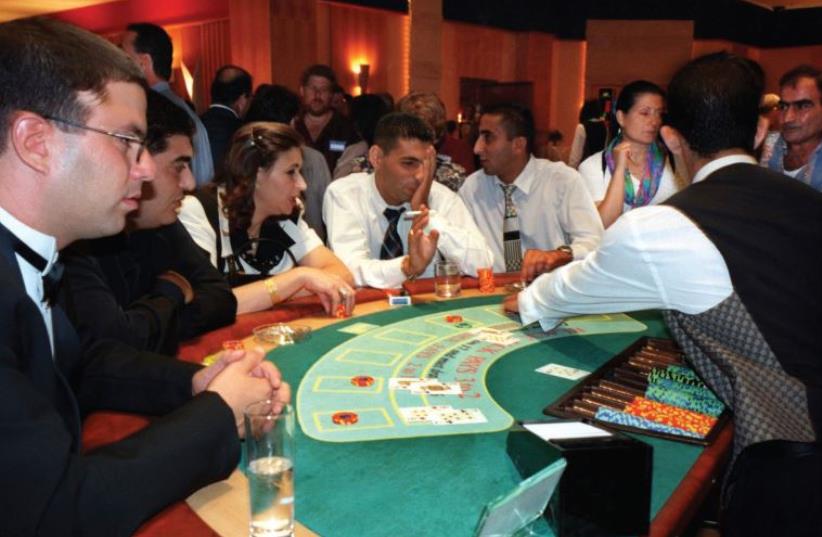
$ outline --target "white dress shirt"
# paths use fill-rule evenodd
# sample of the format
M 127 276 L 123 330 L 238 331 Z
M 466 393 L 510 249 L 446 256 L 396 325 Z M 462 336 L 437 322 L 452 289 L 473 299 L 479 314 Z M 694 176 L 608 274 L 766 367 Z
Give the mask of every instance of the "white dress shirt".
M 212 264 L 217 268 L 217 236 L 210 222 L 200 201 L 192 195 L 186 195 L 183 201 L 179 219 L 198 246 L 207 252 Z M 282 220 L 278 222 L 295 244 L 288 248 L 298 262 L 306 255 L 323 244 L 314 230 L 309 227 L 301 216 L 296 224 L 290 220 Z M 230 240 L 229 223 L 222 210 L 221 190 L 217 196 L 218 204 L 220 235 L 220 253 L 223 259 L 234 255 Z M 268 273 L 274 275 L 288 270 L 295 266 L 290 257 L 286 254 L 277 266 Z M 243 271 L 247 274 L 259 274 L 258 270 L 246 263 L 242 258 L 238 257 L 239 263 Z
M 606 232 L 598 250 L 583 260 L 571 263 L 539 277 L 519 295 L 518 301 L 521 318 L 525 325 L 538 320 L 545 331 L 553 328 L 566 317 L 583 314 L 623 312 L 650 309 L 671 309 L 690 314 L 701 313 L 717 305 L 734 291 L 725 261 L 716 247 L 690 219 L 673 207 L 661 205 L 638 208 L 621 215 Z M 746 155 L 735 155 L 714 160 L 699 170 L 692 182 L 698 182 L 724 166 L 739 163 L 755 163 L 754 159 Z
M 401 269 L 402 257 L 389 260 L 380 260 L 380 250 L 389 224 L 383 213 L 388 206 L 377 190 L 374 173 L 356 173 L 332 182 L 326 191 L 323 207 L 323 214 L 327 229 L 329 246 L 351 271 L 357 285 L 379 288 L 398 288 L 406 278 Z M 462 273 L 475 276 L 478 268 L 492 267 L 492 254 L 462 201 L 457 195 L 441 184 L 433 182 L 429 196 L 429 208 L 436 213 L 431 215 L 429 229 L 436 229 L 439 233 L 438 252 L 448 260 L 456 263 Z M 404 252 L 408 251 L 407 237 L 412 221 L 401 218 L 398 224 L 398 232 L 402 241 Z M 421 276 L 432 277 L 435 257 Z M 403 207 L 411 209 L 407 202 Z
M 19 254 L 15 254 L 20 270 L 26 292 L 37 306 L 41 313 L 48 333 L 51 349 L 54 356 L 54 343 L 51 306 L 44 302 L 44 296 L 43 277 L 51 270 L 59 255 L 55 238 L 40 232 L 24 224 L 1 207 L 0 208 L 0 223 L 14 235 L 48 262 L 42 273 Z
M 602 150 L 592 155 L 582 162 L 579 167 L 579 172 L 588 191 L 595 203 L 601 202 L 605 197 L 612 175 L 606 164 L 604 173 L 602 167 Z M 675 176 L 667 158 L 657 190 L 648 205 L 653 205 L 661 203 L 680 190 L 679 186 L 676 182 Z M 631 177 L 635 193 L 640 189 L 640 182 L 637 178 Z M 633 209 L 628 205 L 623 203 L 623 213 Z
M 572 248 L 575 260 L 583 258 L 599 245 L 603 231 L 602 222 L 594 204 L 578 172 L 564 164 L 536 158 L 532 156 L 513 184 L 517 187 L 513 195 L 519 219 L 520 236 L 523 253 L 528 249 L 552 250 L 567 244 Z M 503 225 L 505 201 L 501 181 L 495 176 L 490 176 L 480 169 L 467 178 L 459 192 L 494 255 L 494 272 L 505 272 L 505 262 L 503 244 Z

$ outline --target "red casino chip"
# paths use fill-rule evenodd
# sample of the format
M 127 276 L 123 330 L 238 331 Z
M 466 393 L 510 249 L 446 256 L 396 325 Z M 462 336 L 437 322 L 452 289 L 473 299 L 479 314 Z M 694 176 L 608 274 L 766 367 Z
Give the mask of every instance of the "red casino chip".
M 451 323 L 459 323 L 463 321 L 463 317 L 460 315 L 447 315 L 445 318 L 446 322 Z
M 337 306 L 335 313 L 335 317 L 338 318 L 345 318 L 346 316 L 346 310 L 345 305 L 341 304 Z
M 351 378 L 351 384 L 358 387 L 369 387 L 374 384 L 374 378 L 370 376 L 356 376 Z
M 345 412 L 337 412 L 332 415 L 332 420 L 334 424 L 344 426 L 356 424 L 358 421 L 358 417 L 357 413 L 344 411 Z
M 225 350 L 244 350 L 244 342 L 241 340 L 226 340 L 222 342 L 222 348 Z

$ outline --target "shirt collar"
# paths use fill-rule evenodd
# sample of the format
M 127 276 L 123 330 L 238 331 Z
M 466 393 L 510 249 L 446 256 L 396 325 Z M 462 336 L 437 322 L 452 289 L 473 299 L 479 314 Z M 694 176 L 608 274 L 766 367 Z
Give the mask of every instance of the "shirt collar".
M 167 81 L 163 80 L 160 80 L 150 87 L 153 91 L 161 92 L 165 90 L 170 90 L 170 85 Z
M 692 183 L 696 183 L 703 180 L 713 173 L 720 169 L 730 165 L 742 163 L 751 164 L 756 164 L 756 160 L 752 156 L 745 154 L 740 154 L 736 155 L 731 155 L 715 159 L 709 162 L 701 168 L 693 177 Z
M 41 273 L 41 275 L 48 274 L 58 257 L 57 243 L 55 238 L 40 232 L 32 228 L 21 222 L 0 206 L 0 223 L 23 242 L 44 259 L 47 260 L 47 265 Z
M 235 117 L 235 118 L 239 119 L 239 115 L 237 114 L 235 110 L 228 106 L 218 103 L 214 103 L 209 106 L 209 108 L 217 108 L 226 110 L 231 112 Z
M 535 177 L 533 170 L 536 165 L 536 159 L 532 154 L 523 169 L 512 184 L 516 185 L 519 190 L 523 191 L 526 195 L 529 194 L 530 190 L 534 183 Z M 498 185 L 506 185 L 496 176 L 493 177 Z

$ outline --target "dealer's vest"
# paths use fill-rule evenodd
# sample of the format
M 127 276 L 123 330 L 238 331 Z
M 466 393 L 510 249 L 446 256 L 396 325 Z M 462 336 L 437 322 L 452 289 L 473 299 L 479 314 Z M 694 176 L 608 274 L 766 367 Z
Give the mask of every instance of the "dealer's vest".
M 665 312 L 665 319 L 672 333 L 702 377 L 733 410 L 735 428 L 734 457 L 748 445 L 774 439 L 811 442 L 822 432 L 822 194 L 784 176 L 751 164 L 735 164 L 721 169 L 702 182 L 693 185 L 667 200 L 666 204 L 682 212 L 698 226 L 718 249 L 728 268 L 734 291 L 727 299 L 701 314 L 691 315 L 676 311 Z

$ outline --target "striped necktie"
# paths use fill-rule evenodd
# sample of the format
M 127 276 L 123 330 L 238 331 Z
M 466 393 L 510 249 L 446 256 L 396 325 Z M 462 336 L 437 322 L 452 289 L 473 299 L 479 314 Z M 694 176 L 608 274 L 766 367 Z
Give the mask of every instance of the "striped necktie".
M 397 258 L 403 255 L 403 245 L 397 227 L 400 217 L 405 210 L 404 206 L 398 209 L 387 207 L 383 213 L 388 221 L 388 227 L 385 233 L 383 243 L 380 252 L 380 259 L 384 260 Z
M 512 184 L 508 185 L 501 185 L 504 194 L 505 202 L 505 210 L 503 224 L 503 244 L 506 272 L 514 272 L 521 270 L 522 258 L 520 235 L 517 210 L 512 198 L 513 194 L 517 187 Z

